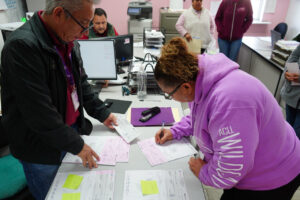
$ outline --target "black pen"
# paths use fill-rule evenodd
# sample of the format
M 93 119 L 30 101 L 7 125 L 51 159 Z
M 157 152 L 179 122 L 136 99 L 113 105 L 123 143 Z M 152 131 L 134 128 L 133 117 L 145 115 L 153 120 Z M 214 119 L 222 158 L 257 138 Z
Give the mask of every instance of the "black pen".
M 164 124 L 165 122 L 162 123 L 161 133 L 159 134 L 160 140 L 164 135 L 163 130 L 164 132 Z

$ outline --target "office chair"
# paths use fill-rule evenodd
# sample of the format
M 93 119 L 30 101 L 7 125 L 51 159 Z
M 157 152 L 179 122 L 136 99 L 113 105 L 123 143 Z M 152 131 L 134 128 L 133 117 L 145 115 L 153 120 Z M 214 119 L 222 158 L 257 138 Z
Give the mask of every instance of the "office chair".
M 280 33 L 281 35 L 281 39 L 285 39 L 284 38 L 287 32 L 288 26 L 286 23 L 282 22 L 283 23 L 280 23 L 277 25 L 276 26 L 274 29 L 276 31 Z
M 13 200 L 34 200 L 34 199 L 29 190 L 27 186 L 27 184 L 23 168 L 20 162 L 10 154 L 8 153 L 7 152 L 8 145 L 8 141 L 3 132 L 4 131 L 1 122 L 1 115 L 0 117 L 0 178 L 1 176 L 0 185 L 0 199 Z

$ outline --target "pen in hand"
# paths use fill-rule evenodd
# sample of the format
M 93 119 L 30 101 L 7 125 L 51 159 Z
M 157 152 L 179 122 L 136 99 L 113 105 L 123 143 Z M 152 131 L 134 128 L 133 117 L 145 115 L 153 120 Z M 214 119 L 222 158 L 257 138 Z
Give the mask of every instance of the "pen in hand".
M 162 122 L 162 126 L 161 131 L 159 135 L 160 139 L 164 136 L 164 131 L 163 133 L 164 129 L 164 126 L 165 122 Z

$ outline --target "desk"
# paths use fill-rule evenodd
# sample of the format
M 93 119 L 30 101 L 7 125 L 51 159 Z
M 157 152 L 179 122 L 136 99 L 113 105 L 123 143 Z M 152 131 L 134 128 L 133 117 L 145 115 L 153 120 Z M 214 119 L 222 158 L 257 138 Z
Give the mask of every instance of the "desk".
M 117 200 L 121 200 L 123 197 L 123 192 L 125 173 L 126 170 L 153 170 L 166 169 L 164 170 L 173 169 L 182 169 L 184 173 L 184 178 L 186 186 L 187 191 L 189 195 L 189 199 L 192 200 L 196 199 L 199 200 L 205 200 L 205 198 L 201 182 L 199 180 L 191 171 L 188 164 L 189 157 L 182 158 L 177 160 L 160 165 L 152 167 L 148 162 L 143 154 L 137 145 L 137 141 L 152 137 L 154 136 L 159 127 L 137 127 L 137 129 L 141 134 L 138 139 L 137 139 L 131 143 L 129 159 L 129 163 L 117 163 L 116 166 L 107 166 L 99 165 L 98 169 L 104 170 L 111 169 L 115 169 L 115 176 L 114 199 Z M 121 86 L 110 86 L 107 88 L 103 88 L 99 96 L 103 101 L 107 98 L 119 99 L 133 101 L 131 105 L 133 107 L 141 107 L 166 106 L 177 107 L 181 116 L 183 115 L 180 103 L 173 100 L 166 100 L 163 96 L 159 95 L 148 95 L 144 101 L 139 101 L 136 95 L 122 96 L 121 91 Z M 67 164 L 63 163 L 59 168 L 59 172 L 78 171 L 89 171 L 80 164 Z M 107 128 L 98 121 L 86 115 L 91 121 L 94 126 L 93 130 L 92 135 L 99 135 L 103 136 L 105 134 L 101 134 L 101 130 L 107 130 Z M 51 193 L 54 189 L 51 187 L 46 198 L 48 200 Z M 112 133 L 111 135 L 116 135 Z
M 281 66 L 270 60 L 272 51 L 270 37 L 243 37 L 242 44 L 237 61 L 240 65 L 240 69 L 252 75 L 262 81 L 269 90 L 274 96 L 279 103 L 280 101 L 280 91 L 283 81 L 282 75 L 284 68 Z

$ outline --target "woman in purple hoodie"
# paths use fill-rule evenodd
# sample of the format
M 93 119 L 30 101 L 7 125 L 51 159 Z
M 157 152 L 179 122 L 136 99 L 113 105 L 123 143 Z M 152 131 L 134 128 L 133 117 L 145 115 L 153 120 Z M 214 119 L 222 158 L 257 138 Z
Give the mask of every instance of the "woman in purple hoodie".
M 217 27 L 218 35 L 218 41 L 220 52 L 224 54 L 229 58 L 235 62 L 240 48 L 243 35 L 248 29 L 252 23 L 253 19 L 253 13 L 251 4 L 250 0 L 223 0 L 219 7 L 215 18 L 215 22 Z
M 194 135 L 201 152 L 205 155 L 204 159 L 196 158 L 191 158 L 189 162 L 190 168 L 203 184 L 224 189 L 222 200 L 269 199 L 291 199 L 294 193 L 300 184 L 300 142 L 291 126 L 285 121 L 281 109 L 271 93 L 259 80 L 240 70 L 238 65 L 222 54 L 212 55 L 205 54 L 196 56 L 188 52 L 185 42 L 179 38 L 175 38 L 162 48 L 162 54 L 155 68 L 155 77 L 160 87 L 169 97 L 180 102 L 189 102 L 191 114 L 183 118 L 169 129 L 160 130 L 155 134 L 156 143 L 162 144 L 169 140 L 175 139 L 179 140 L 183 137 Z

